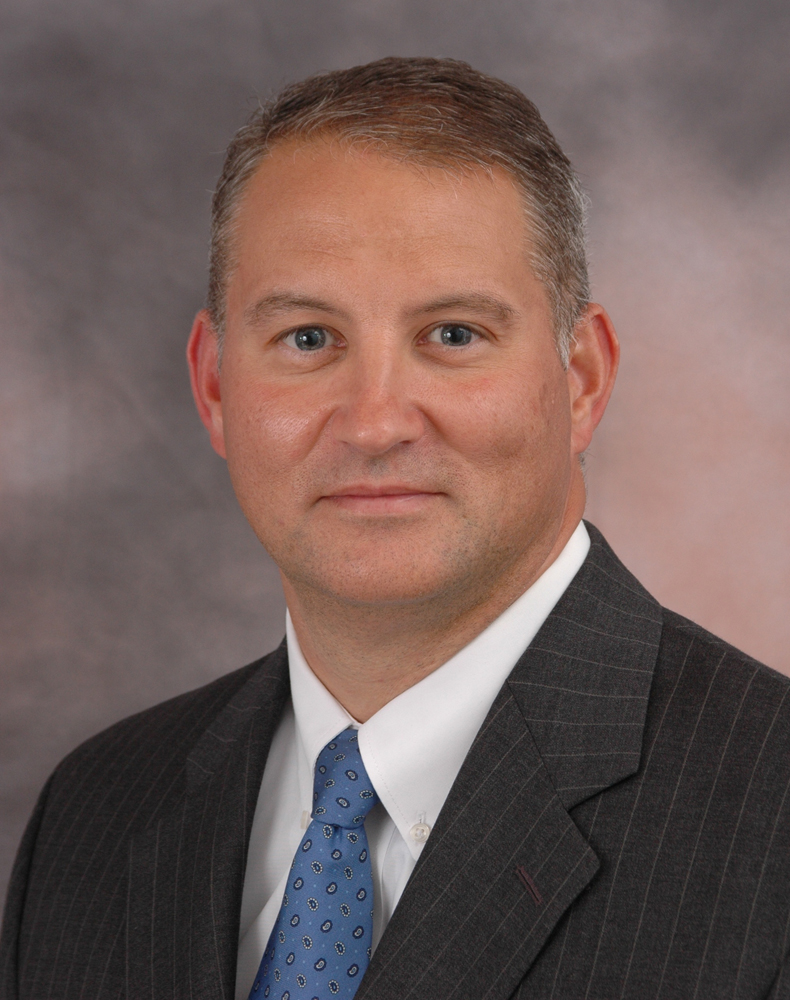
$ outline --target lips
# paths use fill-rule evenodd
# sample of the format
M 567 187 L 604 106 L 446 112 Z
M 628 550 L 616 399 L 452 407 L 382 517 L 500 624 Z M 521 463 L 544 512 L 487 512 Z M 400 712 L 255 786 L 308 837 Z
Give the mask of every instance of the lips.
M 373 485 L 363 484 L 354 484 L 324 495 L 327 498 L 374 498 L 437 495 L 436 491 L 423 489 L 417 486 L 402 484 L 377 484 Z
M 400 483 L 381 483 L 377 484 L 353 484 L 322 496 L 321 501 L 348 512 L 363 515 L 393 515 L 419 511 L 429 505 L 442 494 L 412 485 Z

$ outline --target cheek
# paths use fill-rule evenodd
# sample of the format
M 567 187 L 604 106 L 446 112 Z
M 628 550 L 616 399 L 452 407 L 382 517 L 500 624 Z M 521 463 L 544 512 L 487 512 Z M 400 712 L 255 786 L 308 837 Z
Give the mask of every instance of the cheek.
M 321 414 L 318 407 L 307 405 L 303 393 L 298 394 L 262 381 L 248 379 L 233 381 L 223 393 L 224 432 L 229 466 L 232 476 L 245 480 L 279 480 L 310 452 L 320 432 Z
M 570 417 L 564 380 L 537 378 L 529 374 L 515 373 L 503 378 L 482 379 L 459 396 L 439 400 L 434 412 L 447 440 L 476 466 L 487 472 L 497 470 L 506 477 L 519 477 L 527 466 L 553 464 L 553 455 L 565 460 L 570 440 Z

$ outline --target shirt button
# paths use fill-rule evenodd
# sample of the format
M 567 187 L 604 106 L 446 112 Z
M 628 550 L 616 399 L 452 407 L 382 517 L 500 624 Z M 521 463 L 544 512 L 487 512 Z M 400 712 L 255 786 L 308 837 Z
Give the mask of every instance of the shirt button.
M 428 838 L 431 832 L 431 826 L 425 823 L 417 823 L 411 827 L 409 834 L 414 841 L 418 843 L 424 843 Z

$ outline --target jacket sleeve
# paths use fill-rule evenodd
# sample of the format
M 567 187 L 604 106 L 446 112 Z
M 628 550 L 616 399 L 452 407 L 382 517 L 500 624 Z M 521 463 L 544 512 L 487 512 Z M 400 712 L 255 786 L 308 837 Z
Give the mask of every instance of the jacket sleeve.
M 8 889 L 0 938 L 0 1000 L 19 1000 L 19 954 L 21 926 L 24 912 L 29 873 L 43 816 L 45 811 L 52 779 L 51 777 L 42 791 L 24 834 L 17 854 Z

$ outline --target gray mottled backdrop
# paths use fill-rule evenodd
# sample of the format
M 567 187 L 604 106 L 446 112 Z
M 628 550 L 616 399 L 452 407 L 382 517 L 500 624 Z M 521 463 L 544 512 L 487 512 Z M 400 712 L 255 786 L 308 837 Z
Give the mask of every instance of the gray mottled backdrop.
M 2 756 L 0 882 L 5 877 L 23 822 L 48 771 L 74 744 L 123 715 L 197 685 L 260 655 L 281 638 L 284 608 L 276 573 L 236 508 L 222 462 L 212 453 L 192 408 L 182 353 L 190 322 L 203 297 L 209 197 L 224 146 L 257 97 L 302 75 L 395 53 L 459 56 L 522 87 L 537 102 L 578 166 L 591 195 L 595 292 L 612 313 L 625 345 L 620 384 L 590 456 L 590 515 L 657 597 L 780 669 L 790 672 L 790 504 L 790 337 L 790 45 L 788 0 L 297 0 L 4 0 L 0 14 L 0 529 L 2 536 Z

